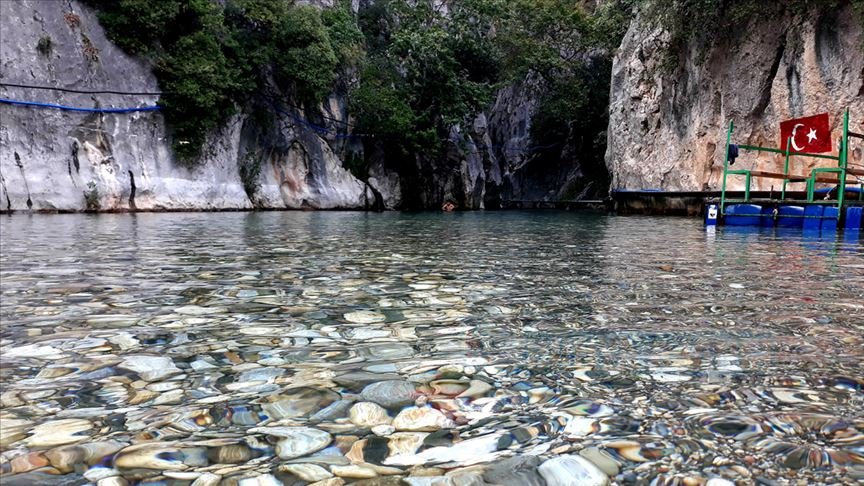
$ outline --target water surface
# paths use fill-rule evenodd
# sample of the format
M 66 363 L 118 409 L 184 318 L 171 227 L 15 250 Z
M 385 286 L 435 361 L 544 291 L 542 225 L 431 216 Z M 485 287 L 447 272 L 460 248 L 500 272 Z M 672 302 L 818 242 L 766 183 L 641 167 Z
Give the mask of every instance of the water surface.
M 851 484 L 864 478 L 864 250 L 859 238 L 726 228 L 707 233 L 698 220 L 539 212 L 389 214 L 295 212 L 16 216 L 0 218 L 2 291 L 0 448 L 4 483 L 135 484 L 239 484 L 261 474 L 290 485 L 312 483 L 291 464 L 314 465 L 316 474 L 341 476 L 349 483 L 365 476 L 418 477 L 421 473 L 456 478 L 460 472 L 483 475 L 487 483 L 528 484 L 515 475 L 509 483 L 488 472 L 507 459 L 582 454 L 606 472 L 614 483 L 697 484 L 716 477 L 747 484 Z M 285 450 L 296 446 L 303 455 L 289 458 Z M 284 428 L 311 433 L 299 438 Z

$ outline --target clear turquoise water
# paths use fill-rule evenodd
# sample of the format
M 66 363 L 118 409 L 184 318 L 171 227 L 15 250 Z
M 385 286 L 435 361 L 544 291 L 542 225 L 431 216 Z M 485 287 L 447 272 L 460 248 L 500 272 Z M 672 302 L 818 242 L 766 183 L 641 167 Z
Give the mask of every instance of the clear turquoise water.
M 110 438 L 126 444 L 254 435 L 248 429 L 273 421 L 260 404 L 299 385 L 349 398 L 360 391 L 333 383 L 333 376 L 363 370 L 409 377 L 452 364 L 467 367 L 461 375 L 489 381 L 495 389 L 481 401 L 444 396 L 419 382 L 417 392 L 453 419 L 462 438 L 502 433 L 513 439 L 494 454 L 562 453 L 598 446 L 621 466 L 616 481 L 722 477 L 743 481 L 853 482 L 864 474 L 864 244 L 855 236 L 812 237 L 801 233 L 720 228 L 708 233 L 698 220 L 542 212 L 379 214 L 328 212 L 188 213 L 120 215 L 18 215 L 0 218 L 2 289 L 2 420 L 8 424 L 2 460 L 53 448 L 31 439 L 38 424 L 72 418 L 93 424 L 75 439 L 80 445 Z M 169 356 L 179 370 L 153 397 L 174 391 L 164 404 L 139 393 L 147 383 L 120 363 L 128 355 Z M 248 442 L 266 458 L 273 448 Z M 160 479 L 156 470 L 129 479 Z M 191 363 L 207 361 L 213 368 L 197 369 Z M 308 424 L 308 414 L 292 419 Z

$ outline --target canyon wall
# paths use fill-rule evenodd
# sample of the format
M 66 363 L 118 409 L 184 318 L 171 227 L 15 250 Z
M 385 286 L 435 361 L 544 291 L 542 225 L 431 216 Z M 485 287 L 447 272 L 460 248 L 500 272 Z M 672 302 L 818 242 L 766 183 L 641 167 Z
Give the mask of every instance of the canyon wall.
M 371 185 L 357 179 L 343 168 L 342 159 L 346 147 L 333 136 L 319 134 L 292 121 L 300 114 L 291 113 L 278 117 L 277 126 L 265 145 L 243 109 L 210 137 L 200 161 L 181 165 L 172 154 L 167 125 L 158 111 L 123 113 L 91 113 L 4 104 L 0 106 L 0 209 L 5 210 L 192 210 L 274 208 L 367 208 L 375 198 Z M 147 62 L 127 55 L 107 39 L 93 11 L 78 2 L 24 0 L 0 3 L 0 82 L 65 88 L 84 91 L 101 90 L 148 93 L 159 93 L 158 83 Z M 156 105 L 158 95 L 87 94 L 14 87 L 0 87 L 0 98 L 90 108 L 138 108 Z M 334 119 L 345 118 L 344 100 L 333 100 L 319 109 Z M 385 195 L 390 202 L 399 197 L 391 192 Z
M 78 112 L 53 108 L 0 104 L 0 211 L 80 211 L 271 209 L 373 209 L 438 208 L 447 200 L 464 209 L 498 208 L 504 199 L 555 199 L 579 172 L 569 167 L 557 168 L 551 176 L 543 167 L 532 166 L 530 127 L 542 91 L 536 82 L 528 80 L 499 90 L 491 106 L 473 120 L 451 130 L 449 149 L 445 157 L 420 155 L 416 160 L 390 167 L 359 137 L 351 137 L 346 98 L 334 95 L 319 107 L 300 109 L 289 102 L 270 113 L 274 122 L 263 126 L 251 114 L 262 107 L 238 107 L 236 116 L 210 135 L 199 160 L 182 163 L 172 153 L 170 128 L 158 110 L 123 113 Z M 139 108 L 157 105 L 160 88 L 149 61 L 126 54 L 108 39 L 93 10 L 77 0 L 52 1 L 24 0 L 0 4 L 0 83 L 65 88 L 71 92 L 0 85 L 0 98 L 92 109 Z M 352 157 L 363 157 L 368 169 L 361 177 L 345 168 Z M 150 94 L 77 93 L 73 90 L 130 92 Z M 332 1 L 309 2 L 328 9 Z M 323 131 L 319 120 L 327 120 Z
M 612 190 L 638 190 L 642 189 L 687 190 L 720 189 L 727 127 L 734 120 L 733 143 L 773 147 L 780 147 L 779 125 L 782 120 L 827 112 L 831 121 L 833 154 L 837 153 L 844 109 L 850 109 L 852 130 L 864 132 L 864 29 L 849 2 L 843 7 L 816 9 L 806 14 L 786 14 L 780 18 L 753 18 L 716 38 L 706 47 L 692 42 L 682 51 L 673 52 L 677 63 L 669 67 L 669 34 L 642 16 L 633 21 L 614 62 L 610 92 L 610 120 L 606 160 L 613 179 Z M 783 172 L 783 155 L 743 152 L 734 167 Z M 789 173 L 808 174 L 811 167 L 837 165 L 829 160 L 793 157 Z M 852 140 L 849 163 L 862 166 L 862 141 Z M 774 179 L 754 179 L 753 189 L 779 188 L 782 182 Z M 743 177 L 730 178 L 730 188 L 743 189 Z M 789 187 L 803 189 L 803 184 Z

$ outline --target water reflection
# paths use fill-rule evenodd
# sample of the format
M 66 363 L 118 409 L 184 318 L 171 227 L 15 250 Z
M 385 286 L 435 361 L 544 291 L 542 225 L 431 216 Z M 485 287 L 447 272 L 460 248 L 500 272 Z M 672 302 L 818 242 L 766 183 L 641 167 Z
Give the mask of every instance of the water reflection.
M 726 227 L 705 231 L 698 220 L 621 218 L 546 212 L 524 213 L 386 214 L 297 212 L 265 213 L 14 216 L 0 221 L 2 278 L 0 453 L 4 484 L 164 482 L 174 484 L 303 484 L 338 476 L 349 483 L 371 477 L 408 477 L 418 485 L 420 474 L 441 475 L 440 484 L 472 484 L 463 474 L 489 484 L 529 484 L 549 477 L 548 458 L 576 454 L 614 482 L 668 484 L 721 478 L 745 482 L 851 483 L 864 477 L 864 252 L 858 239 L 784 230 Z

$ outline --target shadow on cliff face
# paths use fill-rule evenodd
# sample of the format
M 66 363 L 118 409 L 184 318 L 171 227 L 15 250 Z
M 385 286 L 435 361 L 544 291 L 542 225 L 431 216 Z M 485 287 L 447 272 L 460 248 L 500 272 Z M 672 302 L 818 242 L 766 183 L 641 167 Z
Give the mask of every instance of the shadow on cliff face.
M 605 160 L 608 119 L 609 89 L 611 81 L 611 59 L 603 55 L 588 60 L 572 76 L 551 82 L 541 97 L 537 112 L 531 121 L 530 134 L 532 142 L 538 149 L 527 157 L 525 163 L 507 175 L 504 189 L 505 199 L 521 200 L 567 201 L 606 196 L 611 178 Z
M 241 120 L 242 125 L 236 154 L 238 175 L 251 205 L 256 208 L 325 209 L 361 209 L 378 211 L 386 209 L 397 209 L 397 204 L 385 204 L 385 194 L 371 182 L 378 182 L 363 155 L 362 143 L 346 137 L 338 137 L 329 132 L 319 132 L 298 124 L 296 120 L 308 120 L 322 127 L 323 122 L 315 118 L 325 116 L 318 111 L 295 108 L 274 112 L 267 104 L 252 106 Z M 387 198 L 394 199 L 391 188 L 384 188 Z
M 606 150 L 611 59 L 604 57 L 589 59 L 574 75 L 547 83 L 518 83 L 501 90 L 492 106 L 463 127 L 454 127 L 440 150 L 416 154 L 400 154 L 388 144 L 378 140 L 363 141 L 368 163 L 378 163 L 399 174 L 403 196 L 402 210 L 439 209 L 444 202 L 451 201 L 460 209 L 500 209 L 518 201 L 568 201 L 606 197 L 611 178 L 604 159 Z M 370 162 L 368 155 L 375 153 L 378 160 Z

